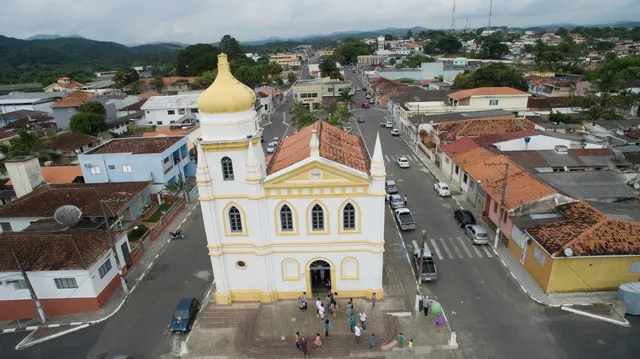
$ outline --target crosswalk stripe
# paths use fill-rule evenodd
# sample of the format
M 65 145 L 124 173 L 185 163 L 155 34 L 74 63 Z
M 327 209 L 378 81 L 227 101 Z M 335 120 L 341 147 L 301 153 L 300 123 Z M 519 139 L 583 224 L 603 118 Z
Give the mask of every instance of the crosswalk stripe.
M 388 162 L 390 162 L 389 156 L 385 155 L 385 160 Z
M 439 240 L 444 248 L 446 253 L 449 258 L 449 259 L 453 259 L 453 256 L 451 252 L 447 246 L 446 247 L 445 241 L 441 238 L 439 238 Z
M 452 238 L 449 238 L 449 241 L 452 246 L 453 246 L 454 250 L 460 259 L 462 259 L 464 258 L 461 252 L 457 247 L 454 242 Z
M 471 246 L 474 250 L 476 254 L 479 258 L 483 258 L 482 254 L 481 253 L 481 252 L 476 245 L 471 244 Z
M 482 246 L 483 249 L 486 254 L 489 258 L 492 258 L 492 256 L 488 248 L 488 246 L 484 245 L 486 246 Z
M 433 238 L 431 238 L 430 241 L 439 259 L 442 260 L 443 258 L 442 253 L 440 251 Z
M 419 249 L 419 248 L 418 244 L 416 240 L 412 240 L 412 241 L 414 248 L 415 249 Z
M 412 156 L 415 161 L 419 161 L 419 158 L 415 155 Z
M 464 250 L 468 256 L 469 258 L 473 258 L 473 256 L 470 250 L 469 249 L 467 244 L 465 244 L 463 240 L 459 237 L 457 237 L 457 238 L 459 242 L 462 246 Z

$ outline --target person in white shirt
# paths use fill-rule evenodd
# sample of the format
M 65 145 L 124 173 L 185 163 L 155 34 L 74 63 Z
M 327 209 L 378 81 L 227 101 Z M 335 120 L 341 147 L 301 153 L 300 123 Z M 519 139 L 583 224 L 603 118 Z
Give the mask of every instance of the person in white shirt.
M 356 340 L 356 343 L 360 343 L 361 330 L 359 325 L 356 325 L 354 329 L 355 336 Z
M 322 307 L 322 303 L 319 297 L 318 296 L 316 303 L 315 301 L 317 315 L 318 319 L 320 317 L 319 312 L 320 307 Z
M 325 310 L 323 306 L 321 305 L 318 309 L 318 313 L 321 320 L 325 320 L 324 319 Z
M 367 316 L 365 312 L 360 312 L 359 315 L 363 331 L 367 332 L 366 331 L 366 320 Z

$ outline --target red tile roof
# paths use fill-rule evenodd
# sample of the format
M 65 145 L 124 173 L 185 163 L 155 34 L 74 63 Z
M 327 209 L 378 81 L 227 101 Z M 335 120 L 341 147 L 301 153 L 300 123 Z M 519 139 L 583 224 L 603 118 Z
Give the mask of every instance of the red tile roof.
M 508 87 L 481 87 L 478 88 L 463 90 L 450 94 L 449 97 L 454 100 L 460 100 L 474 96 L 496 96 L 519 95 L 528 95 L 528 93 L 515 89 Z
M 142 111 L 141 108 L 142 105 L 147 102 L 148 99 L 144 99 L 140 101 L 120 109 L 117 111 L 126 111 L 135 112 Z
M 77 177 L 82 177 L 83 175 L 82 171 L 80 166 L 54 166 L 50 167 L 42 167 L 41 169 L 45 182 L 45 183 L 56 184 L 72 183 Z M 4 184 L 8 186 L 12 185 L 11 179 Z
M 529 136 L 534 136 L 539 134 L 538 131 L 531 129 L 524 130 L 518 131 L 513 132 L 499 133 L 482 136 L 471 138 L 474 142 L 480 145 L 492 145 L 496 143 L 522 138 Z
M 323 121 L 318 121 L 301 130 L 297 133 L 284 139 L 273 155 L 269 158 L 267 170 L 269 175 L 304 160 L 310 156 L 310 142 L 312 134 L 312 130 L 316 130 L 320 145 L 319 150 L 320 156 L 327 159 L 360 171 L 368 174 L 370 169 L 370 158 L 367 150 L 361 137 L 347 133 Z
M 136 96 L 143 99 L 148 99 L 151 97 L 156 96 L 160 96 L 161 94 L 157 92 L 149 91 L 145 92 L 144 92 L 137 95 Z
M 87 146 L 94 144 L 99 144 L 100 140 L 99 138 L 77 132 L 69 131 L 61 133 L 49 138 L 45 142 L 45 146 L 46 146 L 55 150 L 59 150 L 65 152 L 72 152 L 82 147 Z
M 41 217 L 50 218 L 61 205 L 73 205 L 79 208 L 85 217 L 102 217 L 103 213 L 100 204 L 100 199 L 104 200 L 110 210 L 115 214 L 123 209 L 143 191 L 151 182 L 121 182 L 123 183 L 77 184 L 43 184 L 32 192 L 5 205 L 0 208 L 0 218 L 37 218 Z
M 57 108 L 78 107 L 85 103 L 95 95 L 90 92 L 85 92 L 79 91 L 70 94 L 66 97 L 58 100 L 52 105 L 52 108 Z
M 484 119 L 480 118 L 461 121 L 443 122 L 433 126 L 437 129 L 438 136 L 441 141 L 445 143 L 453 141 L 463 137 L 473 137 L 491 135 L 513 132 L 519 132 L 528 129 L 533 129 L 536 125 L 528 119 Z
M 120 153 L 143 154 L 161 153 L 168 149 L 176 143 L 183 139 L 183 136 L 165 137 L 135 137 L 129 138 L 113 139 L 89 152 L 86 154 L 97 154 Z
M 640 223 L 636 222 L 612 218 L 605 215 L 584 202 L 580 201 L 557 206 L 557 210 L 563 214 L 566 219 L 551 223 L 534 226 L 525 230 L 554 257 L 563 256 L 564 248 L 571 248 L 576 256 L 613 255 L 640 255 Z
M 449 158 L 453 159 L 457 156 L 480 146 L 470 138 L 466 137 L 453 142 L 452 142 L 441 147 L 441 151 L 445 153 Z

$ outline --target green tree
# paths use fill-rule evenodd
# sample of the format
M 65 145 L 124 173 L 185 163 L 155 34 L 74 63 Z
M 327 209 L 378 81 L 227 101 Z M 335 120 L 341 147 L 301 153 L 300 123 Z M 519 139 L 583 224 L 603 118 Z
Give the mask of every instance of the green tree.
M 355 104 L 355 94 L 352 90 L 351 88 L 345 88 L 341 93 L 342 100 L 346 103 L 349 104 Z
M 293 72 L 289 72 L 287 75 L 288 84 L 291 85 L 292 85 L 297 81 L 297 77 Z
M 217 70 L 208 70 L 210 71 L 206 71 L 197 77 L 193 84 L 195 86 L 200 89 L 205 89 L 209 87 L 214 81 L 217 75 Z
M 150 82 L 150 86 L 154 88 L 159 92 L 161 92 L 163 87 L 164 87 L 164 82 L 163 78 L 158 76 L 159 77 L 154 77 Z
M 70 120 L 69 126 L 72 131 L 94 136 L 101 132 L 106 131 L 109 127 L 106 121 L 104 115 L 86 112 L 79 112 L 71 117 Z
M 415 55 L 406 56 L 401 62 L 396 64 L 396 68 L 416 68 L 420 67 L 422 63 L 430 63 L 435 61 L 435 58 L 430 57 L 417 54 Z
M 11 158 L 19 156 L 34 156 L 42 160 L 48 160 L 52 157 L 49 153 L 46 153 L 46 148 L 43 142 L 38 137 L 37 133 L 30 133 L 23 130 L 18 131 L 18 137 L 10 140 L 10 146 L 8 149 L 7 158 Z M 5 147 L 4 150 L 7 150 Z
M 186 187 L 185 183 L 182 178 L 182 176 L 179 176 L 177 181 L 173 181 L 166 184 L 163 188 L 164 190 L 168 192 L 175 197 L 183 197 L 185 193 L 185 189 Z
M 139 126 L 138 125 L 134 123 L 131 123 L 127 125 L 127 129 L 129 133 L 134 134 L 139 130 Z
M 386 34 L 384 35 L 385 41 L 392 41 L 393 39 L 393 35 L 389 34 Z
M 565 37 L 569 35 L 569 31 L 565 28 L 563 27 L 559 27 L 555 32 L 555 34 L 561 37 Z
M 220 44 L 220 51 L 228 55 L 228 58 L 232 60 L 241 57 L 246 57 L 238 41 L 234 38 L 227 34 L 222 37 Z
M 122 69 L 117 72 L 113 78 L 113 82 L 114 82 L 117 88 L 123 88 L 127 85 L 131 84 L 139 80 L 139 75 L 135 69 L 127 67 Z
M 298 131 L 305 127 L 309 126 L 316 121 L 316 119 L 311 112 L 307 104 L 299 103 L 295 102 L 292 109 L 291 125 Z
M 334 59 L 330 58 L 326 58 L 325 60 L 320 63 L 319 68 L 323 77 L 329 77 L 332 79 L 341 79 L 341 75 L 339 70 Z
M 78 111 L 79 112 L 87 113 L 91 113 L 104 116 L 106 115 L 106 110 L 102 103 L 93 101 L 89 101 L 79 106 Z
M 363 55 L 370 55 L 374 52 L 374 47 L 363 42 L 358 39 L 352 38 L 346 38 L 335 48 L 332 56 L 334 60 L 340 63 L 349 64 L 353 64 L 357 63 L 357 57 Z
M 441 37 L 436 40 L 436 46 L 440 51 L 442 53 L 455 53 L 459 52 L 462 48 L 462 44 L 455 35 L 451 34 L 446 35 Z
M 349 125 L 349 119 L 353 116 L 347 107 L 348 106 L 342 105 L 337 105 L 332 116 L 327 119 L 327 123 L 340 128 L 343 129 L 347 128 Z
M 510 87 L 524 91 L 527 91 L 528 87 L 527 81 L 524 78 L 523 73 L 519 70 L 501 63 L 493 63 L 474 71 L 467 71 L 457 75 L 452 88 L 459 89 L 465 89 L 481 87 Z
M 411 39 L 409 38 L 413 37 L 413 33 L 411 29 L 410 28 L 407 32 L 406 37 L 406 39 Z
M 176 67 L 178 75 L 183 76 L 197 76 L 206 71 L 217 69 L 217 57 L 220 53 L 220 50 L 215 46 L 208 44 L 196 44 L 187 47 L 178 54 L 176 62 Z
M 396 64 L 396 60 L 395 58 L 391 58 L 389 61 L 389 64 L 392 66 Z
M 509 49 L 507 45 L 502 43 L 500 37 L 491 36 L 486 39 L 483 42 L 480 49 L 480 57 L 486 59 L 499 59 L 508 54 L 509 53 Z

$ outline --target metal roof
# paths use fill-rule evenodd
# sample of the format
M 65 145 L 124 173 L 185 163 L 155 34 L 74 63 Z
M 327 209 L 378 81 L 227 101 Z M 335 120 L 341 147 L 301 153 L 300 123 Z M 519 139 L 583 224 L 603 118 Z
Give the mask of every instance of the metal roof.
M 197 101 L 200 95 L 201 94 L 190 94 L 188 95 L 160 96 L 156 96 L 150 97 L 146 103 L 140 108 L 143 110 L 169 109 L 184 108 L 197 108 Z
M 27 104 L 43 102 L 53 101 L 58 98 L 63 98 L 67 94 L 59 92 L 35 92 L 33 93 L 13 93 L 6 95 L 0 96 L 0 105 L 15 104 Z
M 617 199 L 632 198 L 636 196 L 640 193 L 627 185 L 623 177 L 617 173 L 612 171 L 590 171 L 586 172 L 560 172 L 536 174 L 536 177 L 568 196 L 580 199 Z

